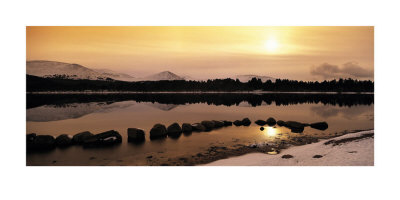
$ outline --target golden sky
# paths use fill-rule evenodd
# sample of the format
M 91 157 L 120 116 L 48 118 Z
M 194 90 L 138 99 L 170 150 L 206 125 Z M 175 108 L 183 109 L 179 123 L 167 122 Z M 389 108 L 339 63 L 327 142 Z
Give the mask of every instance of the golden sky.
M 330 79 L 338 77 L 351 77 L 361 79 L 373 79 L 374 57 L 374 27 L 324 27 L 320 26 L 308 27 L 271 27 L 265 26 L 247 27 L 243 26 L 195 27 L 186 26 L 178 27 L 165 26 L 161 27 L 141 27 L 137 26 L 127 27 L 60 27 L 26 27 L 27 35 L 27 60 L 47 60 L 81 64 L 89 68 L 104 68 L 126 73 L 137 77 L 144 76 L 168 70 L 179 75 L 186 75 L 196 78 L 218 78 L 233 77 L 237 75 L 251 74 L 300 80 L 315 80 Z

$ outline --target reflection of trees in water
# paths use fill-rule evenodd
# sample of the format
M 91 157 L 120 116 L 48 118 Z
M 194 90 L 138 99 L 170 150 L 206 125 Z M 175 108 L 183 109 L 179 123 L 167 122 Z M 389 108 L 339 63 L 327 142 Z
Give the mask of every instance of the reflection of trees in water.
M 193 94 L 181 94 L 164 93 L 160 94 L 148 93 L 140 93 L 138 94 L 27 94 L 27 108 L 31 108 L 44 105 L 61 105 L 73 103 L 106 102 L 110 103 L 115 102 L 132 100 L 138 102 L 147 102 L 163 104 L 169 104 L 180 105 L 196 103 L 205 103 L 211 105 L 225 105 L 227 106 L 238 105 L 243 102 L 246 102 L 252 106 L 259 106 L 263 104 L 274 104 L 278 106 L 297 104 L 314 104 L 319 103 L 331 105 L 346 106 L 350 107 L 356 105 L 370 105 L 374 103 L 374 94 L 292 94 L 280 93 L 258 94 L 253 94 L 211 93 L 204 94 L 199 93 Z
M 353 119 L 360 116 L 361 115 L 368 112 L 369 112 L 374 109 L 369 106 L 365 106 L 362 105 L 358 106 L 354 106 L 349 108 L 343 107 L 323 106 L 315 106 L 311 107 L 311 111 L 315 113 L 319 116 L 325 118 L 335 117 L 340 115 L 347 119 Z M 365 115 L 369 120 L 371 114 L 365 114 Z

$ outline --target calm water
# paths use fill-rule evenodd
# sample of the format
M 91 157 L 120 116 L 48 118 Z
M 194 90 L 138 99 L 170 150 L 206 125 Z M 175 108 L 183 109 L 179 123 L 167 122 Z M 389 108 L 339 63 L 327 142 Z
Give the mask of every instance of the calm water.
M 296 121 L 307 123 L 326 121 L 329 125 L 328 130 L 322 131 L 306 127 L 302 134 L 322 138 L 332 136 L 336 133 L 348 130 L 373 129 L 374 103 L 373 94 L 264 94 L 260 95 L 248 94 L 143 94 L 66 95 L 28 95 L 27 96 L 27 133 L 47 134 L 57 136 L 64 133 L 72 135 L 84 131 L 98 133 L 110 130 L 116 130 L 122 135 L 123 141 L 121 145 L 103 148 L 84 148 L 80 146 L 72 146 L 66 149 L 57 149 L 47 152 L 27 153 L 27 165 L 147 165 L 146 156 L 163 159 L 175 157 L 195 155 L 200 152 L 205 152 L 210 146 L 224 146 L 229 147 L 239 144 L 247 144 L 274 141 L 291 137 L 296 137 L 300 133 L 291 133 L 289 129 L 282 127 L 270 128 L 260 131 L 258 125 L 254 124 L 255 120 L 273 117 L 277 120 Z M 178 138 L 168 138 L 150 141 L 149 132 L 152 126 L 157 123 L 161 123 L 167 126 L 175 122 L 181 124 L 185 122 L 190 123 L 200 122 L 204 120 L 231 120 L 242 119 L 247 116 L 253 123 L 248 127 L 226 127 L 208 132 L 194 132 L 190 134 L 183 134 Z M 143 128 L 146 133 L 146 141 L 141 144 L 127 143 L 127 128 Z

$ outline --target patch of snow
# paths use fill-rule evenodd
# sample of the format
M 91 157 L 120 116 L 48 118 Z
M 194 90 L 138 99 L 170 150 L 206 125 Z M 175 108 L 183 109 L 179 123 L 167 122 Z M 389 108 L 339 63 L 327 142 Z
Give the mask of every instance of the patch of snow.
M 292 147 L 282 150 L 280 154 L 274 155 L 269 155 L 262 153 L 252 153 L 241 156 L 215 161 L 205 165 L 207 166 L 374 166 L 374 138 L 372 137 L 365 138 L 344 143 L 337 145 L 330 144 L 326 145 L 324 143 L 331 140 L 337 140 L 362 136 L 362 135 L 374 133 L 373 129 L 368 131 L 364 131 L 348 134 L 338 137 L 320 141 L 320 142 L 307 145 Z M 292 158 L 284 159 L 282 156 L 288 154 L 294 157 Z M 312 158 L 316 155 L 321 155 L 321 158 Z

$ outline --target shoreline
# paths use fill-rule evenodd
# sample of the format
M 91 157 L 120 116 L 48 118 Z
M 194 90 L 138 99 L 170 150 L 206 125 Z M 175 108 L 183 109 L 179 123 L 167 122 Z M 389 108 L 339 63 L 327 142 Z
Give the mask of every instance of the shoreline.
M 308 91 L 300 91 L 296 92 L 296 91 L 292 92 L 286 91 L 157 91 L 149 92 L 129 91 L 36 91 L 32 92 L 26 92 L 26 94 L 336 94 L 374 94 L 374 92 L 328 92 Z
M 347 134 L 340 136 L 322 140 L 316 143 L 282 149 L 280 153 L 274 155 L 270 155 L 263 153 L 247 153 L 243 155 L 229 157 L 224 159 L 220 159 L 203 165 L 201 166 L 374 166 L 374 130 L 366 130 Z

